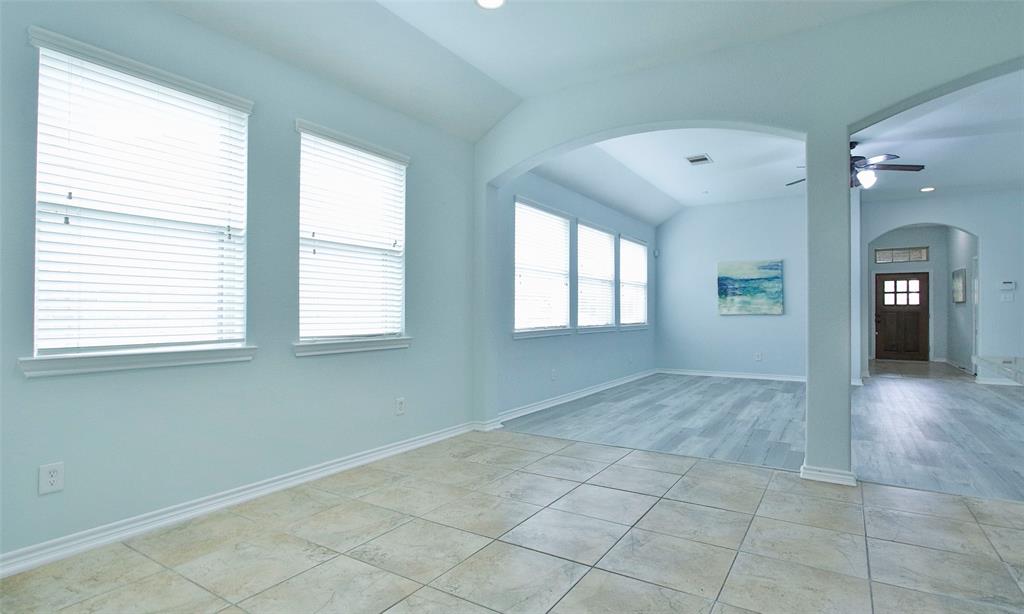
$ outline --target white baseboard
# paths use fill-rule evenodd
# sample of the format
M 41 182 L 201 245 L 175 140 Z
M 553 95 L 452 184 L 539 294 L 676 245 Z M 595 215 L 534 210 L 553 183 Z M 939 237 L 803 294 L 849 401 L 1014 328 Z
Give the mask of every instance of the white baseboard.
M 474 421 L 465 423 L 312 466 L 190 501 L 150 512 L 12 551 L 0 554 L 0 577 L 11 575 L 94 548 L 126 539 L 162 527 L 170 525 L 335 473 L 446 439 L 471 430 L 489 430 L 496 425 Z
M 502 422 L 543 410 L 561 404 L 572 401 L 615 387 L 653 375 L 659 372 L 658 370 L 646 370 L 560 395 L 532 403 L 499 412 L 497 420 L 485 424 L 492 428 L 497 428 Z
M 860 377 L 852 377 L 851 380 L 851 385 L 854 386 L 863 386 L 864 384 L 863 379 Z
M 1024 385 L 1011 379 L 1005 378 L 977 377 L 975 379 L 975 383 L 980 384 L 987 385 L 1010 386 L 1020 386 Z
M 800 473 L 801 478 L 817 481 L 849 486 L 857 486 L 857 481 L 856 476 L 852 471 L 848 471 L 819 467 L 809 466 L 805 464 L 801 466 Z
M 794 375 L 734 372 L 726 371 L 707 371 L 683 369 L 677 369 L 659 368 L 656 372 L 666 374 L 729 378 L 783 381 L 806 382 L 806 377 Z

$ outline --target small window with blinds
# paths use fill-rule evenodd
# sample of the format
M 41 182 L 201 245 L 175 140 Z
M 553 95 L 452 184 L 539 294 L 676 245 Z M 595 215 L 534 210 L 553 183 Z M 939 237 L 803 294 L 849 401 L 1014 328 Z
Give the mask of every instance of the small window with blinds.
M 517 201 L 515 205 L 515 270 L 514 327 L 516 332 L 570 327 L 570 220 Z
M 36 355 L 80 353 L 108 350 L 241 344 L 246 338 L 246 194 L 247 112 L 47 48 L 40 48 L 37 165 L 34 338 Z
M 619 317 L 621 325 L 639 325 L 647 323 L 647 296 L 648 274 L 647 266 L 648 262 L 646 245 L 620 237 L 619 255 L 620 261 L 620 312 Z
M 577 271 L 578 275 L 577 294 L 577 327 L 595 327 L 614 326 L 615 320 L 615 235 L 578 223 L 577 244 Z
M 301 149 L 299 214 L 300 218 L 299 325 L 301 341 L 313 342 L 402 335 L 404 331 L 406 171 L 407 161 L 377 154 L 359 146 L 354 146 L 300 126 Z

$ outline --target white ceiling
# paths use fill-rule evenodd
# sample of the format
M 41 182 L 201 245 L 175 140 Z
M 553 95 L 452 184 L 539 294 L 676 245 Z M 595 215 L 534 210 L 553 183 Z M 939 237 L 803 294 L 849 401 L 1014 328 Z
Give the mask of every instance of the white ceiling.
M 659 224 L 686 206 L 708 205 L 804 195 L 804 184 L 786 187 L 786 183 L 803 177 L 805 150 L 803 141 L 768 134 L 726 129 L 679 129 L 636 134 L 605 141 L 567 153 L 536 168 L 536 173 L 651 224 Z M 685 158 L 705 153 L 714 161 L 710 164 L 692 165 Z
M 332 0 L 297 2 L 177 1 L 164 2 L 171 10 L 195 22 L 333 80 L 356 93 L 474 142 L 525 98 L 617 74 L 781 36 L 890 6 L 895 2 L 720 1 L 608 0 L 511 0 L 501 9 L 486 12 L 470 0 Z
M 447 1 L 379 0 L 383 5 L 422 32 L 520 96 L 527 97 L 614 75 L 690 57 L 733 46 L 761 41 L 877 10 L 890 2 L 725 1 L 573 0 L 558 1 L 510 0 L 501 9 L 489 11 L 478 9 L 472 0 Z
M 801 141 L 753 132 L 715 129 L 688 129 L 643 133 L 609 140 L 569 152 L 534 169 L 536 173 L 623 212 L 657 225 L 684 207 L 805 195 L 805 183 L 786 188 L 785 183 L 804 177 L 804 145 Z M 1024 71 L 1018 71 L 968 87 L 925 103 L 858 132 L 852 139 L 861 143 L 853 154 L 868 156 L 887 152 L 901 156 L 892 163 L 925 164 L 921 172 L 880 172 L 876 186 L 861 193 L 864 201 L 921 196 L 920 187 L 933 186 L 937 195 L 946 190 L 1011 188 L 1024 191 Z M 706 153 L 715 161 L 710 165 L 690 166 L 685 157 Z
M 307 70 L 323 75 L 351 91 L 464 138 L 475 140 L 521 101 L 518 97 L 472 66 L 375 2 L 226 2 L 216 1 L 180 2 L 165 3 L 171 10 L 191 20 Z
M 944 190 L 982 187 L 1024 189 L 1024 71 L 1017 71 L 963 89 L 920 105 L 858 132 L 852 139 L 861 143 L 855 151 L 859 156 L 893 152 L 902 158 L 892 163 L 924 164 L 926 168 L 919 172 L 881 172 L 876 186 L 862 194 L 864 200 L 895 198 L 919 193 L 921 187 L 934 186 L 938 195 Z

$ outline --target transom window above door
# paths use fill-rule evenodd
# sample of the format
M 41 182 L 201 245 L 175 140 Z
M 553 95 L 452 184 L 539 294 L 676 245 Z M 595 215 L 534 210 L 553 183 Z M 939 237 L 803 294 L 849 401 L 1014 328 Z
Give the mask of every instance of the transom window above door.
M 884 280 L 883 287 L 884 292 L 883 301 L 884 305 L 909 306 L 921 305 L 920 288 L 920 281 L 917 279 L 896 279 L 894 280 Z

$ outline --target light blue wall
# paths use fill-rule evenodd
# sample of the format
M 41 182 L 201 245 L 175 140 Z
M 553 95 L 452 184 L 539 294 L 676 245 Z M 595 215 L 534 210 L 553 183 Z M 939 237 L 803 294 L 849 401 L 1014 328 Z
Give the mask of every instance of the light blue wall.
M 658 317 L 657 358 L 659 367 L 692 370 L 803 376 L 805 371 L 807 313 L 806 206 L 802 197 L 687 208 L 658 227 Z M 717 267 L 719 261 L 783 259 L 785 304 L 782 316 L 721 316 L 717 311 Z M 761 362 L 753 359 L 756 352 L 764 354 Z
M 884 234 L 870 243 L 863 257 L 868 267 L 870 281 L 867 299 L 870 305 L 875 305 L 875 278 L 876 274 L 922 272 L 929 273 L 929 359 L 934 360 L 945 360 L 948 356 L 947 342 L 948 336 L 948 314 L 950 298 L 949 281 L 948 226 L 927 226 L 896 229 Z M 873 251 L 880 248 L 929 247 L 929 261 L 923 262 L 889 263 L 875 264 Z M 870 320 L 870 356 L 874 356 L 875 326 L 873 316 Z
M 948 245 L 947 250 L 950 275 L 954 270 L 966 269 L 966 303 L 953 303 L 950 296 L 948 324 L 947 358 L 953 364 L 963 369 L 972 370 L 972 362 L 974 316 L 973 309 L 973 293 L 974 273 L 972 269 L 972 263 L 978 252 L 977 238 L 971 234 L 956 228 L 950 228 L 948 234 Z
M 2 237 L 2 342 L 0 348 L 2 423 L 2 551 L 8 551 L 461 423 L 469 418 L 471 319 L 470 302 L 472 146 L 348 92 L 146 3 L 118 4 L 2 3 Z M 34 24 L 256 101 L 249 137 L 249 340 L 261 348 L 253 362 L 24 380 L 15 361 L 32 353 L 32 294 L 35 132 L 37 55 L 25 32 Z M 290 346 L 297 336 L 297 209 L 299 142 L 292 123 L 298 116 L 411 156 L 408 179 L 408 331 L 414 338 L 412 349 L 296 359 Z M 66 463 L 65 491 L 40 498 L 36 493 L 37 465 L 60 460 Z M 406 416 L 394 416 L 394 397 L 407 398 Z
M 963 189 L 923 194 L 906 199 L 862 201 L 862 236 L 867 254 L 868 243 L 888 231 L 912 224 L 940 224 L 955 227 L 976 235 L 979 261 L 978 354 L 988 356 L 1024 356 L 1024 301 L 1019 290 L 1013 302 L 1002 302 L 999 283 L 1004 280 L 1016 281 L 1019 286 L 1024 278 L 1024 193 L 1019 191 Z
M 486 417 L 493 418 L 503 411 L 612 380 L 654 367 L 654 328 L 653 306 L 656 297 L 655 260 L 651 257 L 656 233 L 653 227 L 618 212 L 566 188 L 528 172 L 496 193 L 488 217 L 486 249 L 490 256 L 486 280 L 490 299 L 485 307 L 495 318 L 496 325 L 486 330 L 486 353 L 488 361 L 483 377 Z M 523 196 L 537 203 L 611 231 L 624 234 L 649 243 L 649 326 L 643 330 L 594 332 L 521 339 L 513 338 L 514 305 L 514 202 L 516 196 Z

